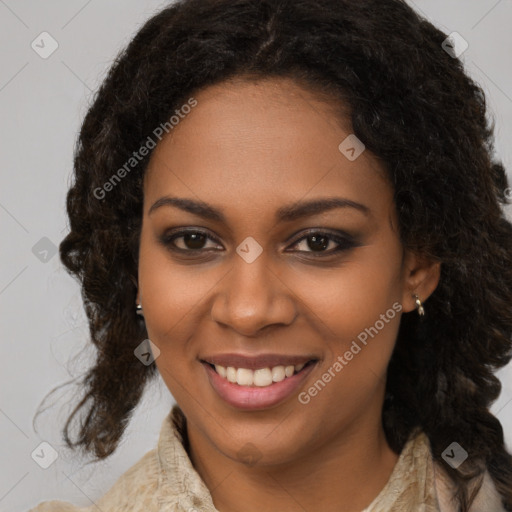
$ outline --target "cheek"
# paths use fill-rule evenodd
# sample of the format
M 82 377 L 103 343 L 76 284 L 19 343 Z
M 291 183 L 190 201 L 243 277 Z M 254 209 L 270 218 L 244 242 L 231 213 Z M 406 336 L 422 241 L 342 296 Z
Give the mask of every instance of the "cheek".
M 139 259 L 139 287 L 146 325 L 150 338 L 159 348 L 167 350 L 174 348 L 176 344 L 170 344 L 167 340 L 176 339 L 181 339 L 179 332 L 189 312 L 201 302 L 203 295 L 202 289 L 197 286 L 197 280 L 191 276 L 191 270 L 178 269 L 164 249 L 149 238 L 153 236 L 143 229 L 141 236 Z
M 333 397 L 342 396 L 348 399 L 355 396 L 361 399 L 365 392 L 370 393 L 384 376 L 395 344 L 400 322 L 402 307 L 400 303 L 402 295 L 401 266 L 401 247 L 391 239 L 388 243 L 369 246 L 360 249 L 353 259 L 347 259 L 339 268 L 302 279 L 296 277 L 296 283 L 301 283 L 297 293 L 302 297 L 308 297 L 308 309 L 314 313 L 313 318 L 326 343 L 328 355 L 323 365 L 322 372 L 329 370 L 337 360 L 338 364 L 332 371 L 337 377 L 333 379 L 332 391 L 337 390 Z M 342 362 L 338 361 L 338 357 L 342 357 Z
M 197 346 L 192 345 L 203 342 L 195 335 L 200 328 L 200 322 L 210 321 L 211 304 L 208 299 L 226 271 L 205 266 L 200 271 L 198 265 L 180 264 L 173 260 L 165 248 L 160 247 L 149 238 L 153 235 L 143 231 L 141 235 L 139 261 L 139 287 L 149 339 L 162 351 L 156 363 L 159 368 L 172 369 L 173 375 L 184 375 L 191 370 L 203 369 L 196 362 Z
M 356 270 L 353 265 L 345 278 L 340 275 L 338 283 L 331 281 L 330 288 L 336 288 L 327 295 L 320 293 L 322 287 L 318 286 L 315 312 L 318 316 L 316 323 L 323 334 L 325 358 L 314 380 L 301 396 L 304 404 L 308 399 L 312 409 L 320 415 L 329 409 L 331 416 L 330 423 L 338 425 L 348 420 L 351 416 L 360 414 L 371 405 L 385 382 L 387 369 L 394 347 L 400 323 L 402 305 L 397 299 L 401 297 L 393 285 L 390 274 L 374 273 L 363 267 Z
M 331 328 L 333 332 L 338 333 L 342 339 L 358 339 L 363 343 L 368 336 L 377 337 L 384 343 L 393 343 L 396 336 L 399 318 L 397 309 L 402 309 L 399 301 L 401 297 L 400 288 L 389 272 L 374 273 L 369 269 L 361 268 L 359 272 L 353 272 L 349 279 L 344 280 L 336 301 L 331 302 L 331 309 L 328 314 L 332 320 Z
M 161 377 L 177 403 L 185 403 L 198 394 L 191 372 L 201 370 L 200 366 L 195 360 L 195 354 L 189 345 L 198 322 L 194 320 L 205 296 L 204 283 L 196 277 L 192 277 L 192 267 L 178 266 L 171 259 L 165 250 L 148 241 L 149 236 L 142 231 L 139 260 L 139 287 L 144 313 L 144 317 L 149 339 L 159 348 L 160 353 L 155 362 Z
M 365 252 L 361 250 L 357 257 L 350 261 L 346 261 L 337 268 L 333 268 L 326 272 L 301 272 L 289 277 L 295 293 L 308 306 L 307 310 L 314 312 L 314 321 L 325 328 L 322 334 L 344 340 L 354 337 L 380 320 L 381 315 L 385 315 L 386 331 L 389 331 L 388 326 L 399 321 L 397 313 L 397 306 L 402 296 L 399 260 L 386 253 L 386 259 L 378 257 L 369 247 Z

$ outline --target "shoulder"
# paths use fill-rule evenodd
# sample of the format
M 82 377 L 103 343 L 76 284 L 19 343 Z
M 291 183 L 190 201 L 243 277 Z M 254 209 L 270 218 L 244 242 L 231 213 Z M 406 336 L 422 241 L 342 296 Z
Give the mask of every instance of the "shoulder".
M 91 512 L 99 510 L 103 512 L 121 512 L 128 511 L 133 512 L 155 510 L 155 501 L 159 484 L 159 478 L 160 468 L 158 460 L 157 449 L 152 449 L 124 473 L 120 476 L 107 493 L 89 506 L 85 507 L 79 507 L 63 501 L 44 501 L 27 512 Z
M 470 512 L 506 512 L 500 496 L 488 471 L 486 469 L 483 479 L 482 484 L 470 508 Z M 453 499 L 454 493 L 454 486 L 450 478 L 441 465 L 436 462 L 434 465 L 435 469 L 435 485 L 441 512 L 456 512 L 458 509 Z
M 82 509 L 67 502 L 53 500 L 51 501 L 45 501 L 41 503 L 34 508 L 30 509 L 29 512 L 79 512 L 85 509 Z

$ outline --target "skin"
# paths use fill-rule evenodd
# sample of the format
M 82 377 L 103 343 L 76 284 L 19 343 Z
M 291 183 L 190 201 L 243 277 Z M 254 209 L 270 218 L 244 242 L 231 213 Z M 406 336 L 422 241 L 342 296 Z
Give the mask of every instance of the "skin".
M 414 292 L 424 302 L 437 286 L 440 274 L 440 265 L 404 249 L 400 241 L 392 188 L 385 176 L 384 167 L 367 150 L 350 162 L 337 147 L 351 133 L 349 123 L 334 112 L 333 104 L 287 79 L 269 79 L 256 82 L 238 79 L 207 88 L 194 95 L 198 104 L 155 148 L 145 176 L 137 301 L 142 304 L 149 337 L 162 351 L 155 361 L 165 383 L 186 416 L 192 463 L 210 490 L 216 508 L 221 512 L 275 510 L 340 512 L 359 511 L 370 504 L 386 484 L 398 457 L 386 442 L 381 420 L 387 366 L 396 340 L 401 314 L 415 309 Z M 199 356 L 229 352 L 314 355 L 320 359 L 299 390 L 281 404 L 261 411 L 243 411 L 227 404 L 213 391 Z M 396 301 L 404 308 L 380 330 L 356 356 L 306 405 L 299 402 L 296 394 L 307 390 L 347 351 L 360 332 L 373 325 Z M 276 209 L 300 201 L 333 196 L 347 198 L 368 207 L 369 215 L 351 207 L 333 209 L 288 222 L 275 222 Z M 224 211 L 226 223 L 207 219 L 168 205 L 148 211 L 157 200 L 167 195 L 203 201 Z M 200 251 L 191 256 L 175 253 L 158 239 L 174 228 L 198 228 L 215 238 L 196 245 L 178 237 L 175 247 Z M 325 249 L 309 246 L 306 229 L 353 235 L 357 246 L 323 257 L 339 244 L 330 238 Z M 256 260 L 248 264 L 235 250 L 250 235 L 264 250 Z M 244 460 L 238 451 L 251 445 L 258 462 Z

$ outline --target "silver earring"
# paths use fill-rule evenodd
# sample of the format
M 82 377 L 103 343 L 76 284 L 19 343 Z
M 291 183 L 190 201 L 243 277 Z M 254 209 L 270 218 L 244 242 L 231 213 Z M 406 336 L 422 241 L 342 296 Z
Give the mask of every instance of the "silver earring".
M 141 304 L 137 304 L 136 307 L 136 311 L 137 315 L 142 316 L 143 316 L 142 306 Z
M 413 294 L 417 308 L 417 309 L 419 316 L 423 316 L 425 315 L 425 311 L 421 301 L 418 296 L 419 295 Z

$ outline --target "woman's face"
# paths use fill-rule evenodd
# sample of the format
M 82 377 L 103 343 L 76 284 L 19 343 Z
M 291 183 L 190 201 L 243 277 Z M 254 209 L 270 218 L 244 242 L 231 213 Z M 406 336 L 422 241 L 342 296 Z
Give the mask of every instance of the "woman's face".
M 194 96 L 198 103 L 155 148 L 145 176 L 143 223 L 140 242 L 139 293 L 149 337 L 161 352 L 155 362 L 165 383 L 187 417 L 190 439 L 211 447 L 227 458 L 248 463 L 274 464 L 290 462 L 311 453 L 326 443 L 345 442 L 365 432 L 369 435 L 380 429 L 386 370 L 397 335 L 401 313 L 414 310 L 413 292 L 425 300 L 438 282 L 428 281 L 413 256 L 403 250 L 399 238 L 392 190 L 378 161 L 352 139 L 349 124 L 345 130 L 329 106 L 289 80 L 277 79 L 258 82 L 235 81 L 210 87 Z

